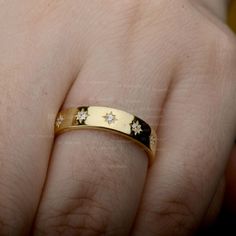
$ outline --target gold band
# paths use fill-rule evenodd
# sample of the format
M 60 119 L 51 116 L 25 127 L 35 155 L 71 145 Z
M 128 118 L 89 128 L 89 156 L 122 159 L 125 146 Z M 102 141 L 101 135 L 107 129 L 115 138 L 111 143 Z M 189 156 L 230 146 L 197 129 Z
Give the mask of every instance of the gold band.
M 149 158 L 149 166 L 153 163 L 155 157 L 156 149 L 156 143 L 157 137 L 156 133 L 146 122 L 139 118 L 131 114 L 124 111 L 112 108 L 107 107 L 93 106 L 84 106 L 76 108 L 72 108 L 65 110 L 59 112 L 56 119 L 55 124 L 55 135 L 58 135 L 64 132 L 72 130 L 87 129 L 99 129 L 113 132 L 118 133 L 124 136 L 129 138 L 137 143 L 143 147 L 148 154 Z

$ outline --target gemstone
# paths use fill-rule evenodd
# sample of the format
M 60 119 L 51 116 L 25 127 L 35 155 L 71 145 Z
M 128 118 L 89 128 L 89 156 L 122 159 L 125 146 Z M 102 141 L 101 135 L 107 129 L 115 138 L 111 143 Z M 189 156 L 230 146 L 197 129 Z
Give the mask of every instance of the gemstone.
M 106 119 L 105 120 L 109 125 L 113 123 L 117 120 L 115 115 L 111 112 L 110 113 L 106 113 L 106 115 L 102 117 Z
M 132 124 L 131 123 L 131 128 L 135 135 L 139 134 L 143 131 L 140 124 L 139 123 L 138 119 L 135 123 L 134 120 Z
M 153 145 L 156 143 L 155 137 L 152 135 L 150 137 L 150 144 Z
M 64 120 L 64 118 L 60 113 L 56 120 L 56 125 L 58 129 Z
M 76 116 L 76 120 L 80 122 L 81 123 L 86 120 L 89 115 L 87 110 L 86 112 L 83 107 L 80 111 L 79 110 Z

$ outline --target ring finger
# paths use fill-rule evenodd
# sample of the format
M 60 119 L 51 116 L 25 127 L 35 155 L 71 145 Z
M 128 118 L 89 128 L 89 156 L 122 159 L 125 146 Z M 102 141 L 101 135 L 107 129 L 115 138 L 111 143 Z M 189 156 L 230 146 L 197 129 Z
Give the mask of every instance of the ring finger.
M 84 233 L 89 235 L 96 232 L 109 233 L 113 235 L 126 235 L 130 230 L 137 211 L 145 180 L 147 169 L 148 160 L 144 151 L 134 144 L 120 137 L 99 131 L 83 130 L 84 131 L 66 133 L 58 137 L 55 143 L 48 177 L 35 226 L 35 235 L 46 234 L 53 235 L 58 232 L 67 235 L 76 235 Z M 119 32 L 122 34 L 116 40 L 98 41 L 93 49 L 93 54 L 86 61 L 64 104 L 63 109 L 70 107 L 76 107 L 86 105 L 99 105 L 113 107 L 128 111 L 142 118 L 152 126 L 157 127 L 161 113 L 161 109 L 166 96 L 171 77 L 171 72 L 168 65 L 171 61 L 164 63 L 155 56 L 163 50 L 162 45 L 151 48 L 146 52 L 146 56 L 140 53 L 140 49 L 147 45 L 149 40 L 153 40 L 153 35 L 148 32 L 142 32 L 142 37 L 146 34 L 146 40 L 137 40 L 137 43 L 128 49 L 123 36 L 125 32 Z M 147 57 L 155 59 L 155 63 L 147 64 Z M 132 36 L 138 39 L 141 35 L 137 34 Z M 108 23 L 112 19 L 106 19 Z M 119 45 L 126 45 L 125 48 Z M 108 29 L 109 34 L 112 29 Z M 101 49 L 103 51 L 101 59 Z

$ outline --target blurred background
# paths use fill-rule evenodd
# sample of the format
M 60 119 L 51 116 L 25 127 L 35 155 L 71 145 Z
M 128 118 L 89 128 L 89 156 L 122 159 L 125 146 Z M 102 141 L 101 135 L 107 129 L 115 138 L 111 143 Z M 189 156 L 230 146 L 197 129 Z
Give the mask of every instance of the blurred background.
M 232 0 L 234 1 L 231 1 L 231 5 L 230 7 L 228 20 L 229 24 L 234 31 L 236 32 L 236 0 Z

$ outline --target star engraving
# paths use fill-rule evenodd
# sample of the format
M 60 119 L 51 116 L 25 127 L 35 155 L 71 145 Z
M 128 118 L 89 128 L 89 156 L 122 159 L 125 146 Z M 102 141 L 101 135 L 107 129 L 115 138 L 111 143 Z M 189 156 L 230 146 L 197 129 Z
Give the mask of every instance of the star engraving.
M 109 125 L 113 123 L 115 123 L 116 119 L 117 121 L 116 117 L 112 112 L 112 110 L 110 113 L 106 113 L 106 115 L 102 117 L 106 119 L 105 120 Z
M 56 120 L 56 125 L 58 129 L 64 120 L 64 116 L 63 118 L 62 114 L 59 114 Z
M 87 110 L 86 112 L 84 108 L 83 108 L 79 111 L 78 112 L 76 116 L 75 116 L 77 121 L 79 121 L 81 123 L 86 120 L 89 115 Z
M 153 145 L 156 143 L 156 140 L 154 136 L 152 134 L 150 137 L 150 144 Z
M 139 123 L 138 119 L 135 123 L 133 120 L 133 123 L 131 125 L 132 131 L 133 131 L 135 135 L 139 134 L 143 131 L 140 124 Z

